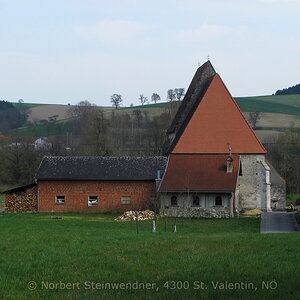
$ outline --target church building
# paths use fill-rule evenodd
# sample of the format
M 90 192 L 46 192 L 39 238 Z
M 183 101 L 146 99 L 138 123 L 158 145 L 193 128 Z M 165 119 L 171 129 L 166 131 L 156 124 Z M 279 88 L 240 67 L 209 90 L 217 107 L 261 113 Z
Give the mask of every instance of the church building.
M 241 210 L 259 209 L 270 212 L 274 208 L 284 208 L 285 202 L 285 182 L 281 178 L 281 192 L 272 198 L 272 187 L 269 164 L 265 161 L 267 152 L 258 139 L 220 77 L 215 71 L 211 63 L 207 60 L 197 71 L 170 127 L 167 132 L 171 144 L 167 150 L 168 161 L 164 175 L 159 186 L 159 193 L 160 209 L 163 214 L 184 216 L 223 217 L 233 216 Z

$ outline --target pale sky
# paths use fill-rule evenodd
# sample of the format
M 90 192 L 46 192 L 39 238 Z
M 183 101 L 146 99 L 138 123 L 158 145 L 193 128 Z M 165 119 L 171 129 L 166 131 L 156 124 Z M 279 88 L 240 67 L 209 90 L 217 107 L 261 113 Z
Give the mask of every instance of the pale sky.
M 11 101 L 22 99 L 26 102 L 74 104 L 82 100 L 87 100 L 98 105 L 110 105 L 110 96 L 115 93 L 123 95 L 124 105 L 138 104 L 139 95 L 143 94 L 149 98 L 154 92 L 160 94 L 162 101 L 166 99 L 167 89 L 183 87 L 187 88 L 198 66 L 206 61 L 208 56 L 233 96 L 265 95 L 274 93 L 276 90 L 300 83 L 300 16 L 300 0 L 149 0 L 0 0 L 0 99 Z

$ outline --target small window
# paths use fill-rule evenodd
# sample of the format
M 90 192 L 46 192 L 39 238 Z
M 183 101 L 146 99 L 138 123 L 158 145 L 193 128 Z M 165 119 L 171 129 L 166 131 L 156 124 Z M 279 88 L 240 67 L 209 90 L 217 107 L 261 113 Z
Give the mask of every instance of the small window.
M 131 202 L 131 196 L 122 196 L 121 199 L 121 204 L 130 204 Z
M 177 206 L 178 204 L 177 197 L 176 196 L 172 196 L 171 199 L 171 206 Z
M 200 200 L 199 196 L 195 195 L 193 197 L 192 206 L 200 206 Z
M 65 204 L 65 196 L 56 196 L 55 201 L 56 204 Z
M 98 196 L 89 196 L 88 199 L 88 206 L 91 206 L 99 204 L 98 203 Z
M 221 196 L 217 196 L 215 199 L 215 206 L 222 206 L 222 197 Z

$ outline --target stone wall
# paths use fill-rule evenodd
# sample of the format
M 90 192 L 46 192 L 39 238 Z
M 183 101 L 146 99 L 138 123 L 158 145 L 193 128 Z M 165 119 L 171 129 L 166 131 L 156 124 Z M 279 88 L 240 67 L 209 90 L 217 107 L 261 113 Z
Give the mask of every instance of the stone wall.
M 272 209 L 277 210 L 284 210 L 286 205 L 286 190 L 285 183 L 282 183 L 282 185 L 271 185 L 271 205 Z
M 209 193 L 199 193 L 193 192 L 187 193 L 181 192 L 173 193 L 169 192 L 167 193 L 160 193 L 159 196 L 160 209 L 160 213 L 167 216 L 192 217 L 219 218 L 230 217 L 231 199 L 231 194 Z M 222 206 L 215 206 L 215 200 L 216 196 L 222 196 Z M 198 206 L 193 206 L 193 197 L 198 195 L 200 202 Z M 177 196 L 177 206 L 172 206 L 171 201 L 172 196 Z
M 192 207 L 188 208 L 178 208 L 172 207 L 172 208 L 161 210 L 160 215 L 161 217 L 165 216 L 170 217 L 185 217 L 204 218 L 229 218 L 232 216 L 230 211 L 229 208 L 196 208 Z
M 237 187 L 239 191 L 238 201 L 236 201 L 236 208 L 239 210 L 249 210 L 257 208 L 261 209 L 261 204 L 265 197 L 264 192 L 266 181 L 265 175 L 261 166 L 261 162 L 266 160 L 264 155 L 241 155 L 241 161 L 242 175 L 238 177 L 238 182 Z

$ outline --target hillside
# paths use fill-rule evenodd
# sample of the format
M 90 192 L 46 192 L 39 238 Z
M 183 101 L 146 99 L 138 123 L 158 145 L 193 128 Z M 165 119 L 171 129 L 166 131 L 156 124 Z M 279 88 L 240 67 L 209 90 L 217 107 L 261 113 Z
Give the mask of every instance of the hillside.
M 281 130 L 290 126 L 300 127 L 300 95 L 274 95 L 270 96 L 242 97 L 234 98 L 248 119 L 248 112 L 261 111 L 261 117 L 257 125 L 259 133 L 258 135 L 263 139 L 269 135 L 273 136 Z M 30 108 L 29 121 L 36 125 L 4 133 L 8 135 L 36 136 L 49 135 L 65 135 L 64 123 L 69 117 L 68 112 L 71 107 L 70 105 L 65 105 L 45 104 L 41 105 L 37 104 L 25 104 Z M 140 110 L 145 113 L 151 118 L 159 115 L 170 108 L 167 102 L 152 104 L 142 106 L 126 107 L 116 110 L 111 107 L 103 107 L 105 114 L 110 116 L 113 111 L 116 114 L 125 114 L 133 115 L 134 110 Z M 43 124 L 39 124 L 41 120 L 48 120 L 55 115 L 56 122 L 49 127 L 49 123 Z M 176 110 L 179 103 L 174 102 L 171 109 Z

